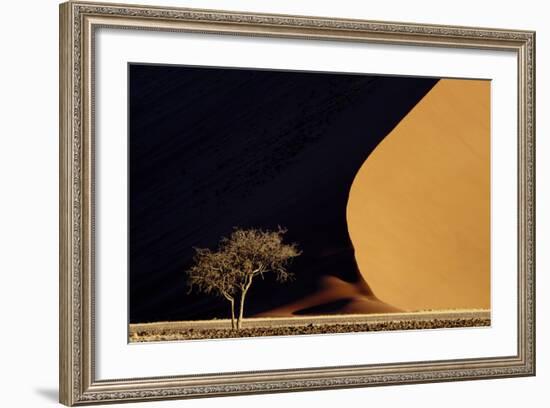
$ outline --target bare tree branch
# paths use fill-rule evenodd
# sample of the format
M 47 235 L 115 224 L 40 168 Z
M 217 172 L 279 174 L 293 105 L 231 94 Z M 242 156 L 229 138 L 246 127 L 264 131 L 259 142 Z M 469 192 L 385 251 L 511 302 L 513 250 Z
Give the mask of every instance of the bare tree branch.
M 234 301 L 238 296 L 240 299 L 239 316 L 237 322 L 237 328 L 241 328 L 244 311 L 244 304 L 246 295 L 253 282 L 254 277 L 270 272 L 274 274 L 277 282 L 284 282 L 292 279 L 294 275 L 287 270 L 290 261 L 301 254 L 296 244 L 284 244 L 282 239 L 287 230 L 279 226 L 276 231 L 257 229 L 249 229 L 245 230 L 235 228 L 229 237 L 222 237 L 218 250 L 214 252 L 209 249 L 195 248 L 194 264 L 187 272 L 187 282 L 190 290 L 194 288 L 199 292 L 225 297 L 231 304 L 232 324 L 234 328 Z

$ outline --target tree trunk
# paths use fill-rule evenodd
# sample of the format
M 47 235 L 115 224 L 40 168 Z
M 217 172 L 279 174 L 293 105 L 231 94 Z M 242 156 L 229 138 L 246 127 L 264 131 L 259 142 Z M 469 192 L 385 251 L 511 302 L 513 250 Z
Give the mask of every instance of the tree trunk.
M 240 297 L 240 301 L 239 316 L 237 322 L 237 330 L 241 329 L 242 328 L 242 324 L 244 312 L 244 308 L 245 298 L 248 291 L 252 283 L 253 277 L 252 275 L 248 277 L 246 285 L 242 288 L 241 296 Z
M 231 308 L 231 326 L 232 330 L 235 330 L 235 304 L 234 299 L 229 299 Z
M 242 324 L 244 311 L 244 304 L 247 291 L 248 290 L 244 290 L 241 295 L 240 299 L 240 303 L 239 314 L 237 322 L 237 330 L 241 329 L 242 328 Z

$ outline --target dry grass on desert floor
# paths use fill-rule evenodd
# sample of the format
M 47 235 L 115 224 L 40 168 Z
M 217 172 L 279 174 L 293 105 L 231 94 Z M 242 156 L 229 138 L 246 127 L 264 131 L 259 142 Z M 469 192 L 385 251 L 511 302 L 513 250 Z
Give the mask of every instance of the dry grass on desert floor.
M 219 319 L 196 321 L 162 322 L 135 324 L 129 324 L 129 340 L 132 343 L 161 341 L 211 339 L 269 336 L 361 332 L 399 330 L 412 330 L 491 326 L 490 311 L 486 310 L 448 310 L 446 311 L 426 311 L 407 313 L 377 314 L 365 315 L 314 316 L 287 318 L 248 318 L 243 321 L 243 327 L 240 331 L 232 330 L 228 319 Z

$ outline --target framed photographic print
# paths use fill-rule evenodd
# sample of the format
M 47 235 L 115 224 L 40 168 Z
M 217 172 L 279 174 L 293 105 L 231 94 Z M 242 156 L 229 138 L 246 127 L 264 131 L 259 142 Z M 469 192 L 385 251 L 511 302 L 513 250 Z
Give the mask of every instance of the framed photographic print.
M 535 210 L 534 206 L 535 96 L 535 32 L 447 26 L 81 2 L 70 2 L 60 5 L 60 401 L 67 405 L 321 389 L 535 375 Z

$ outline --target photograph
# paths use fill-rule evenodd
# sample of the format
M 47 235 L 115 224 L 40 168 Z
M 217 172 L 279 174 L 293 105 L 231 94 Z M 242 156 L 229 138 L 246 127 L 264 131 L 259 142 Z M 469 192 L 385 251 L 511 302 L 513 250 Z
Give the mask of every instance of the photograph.
M 159 64 L 129 62 L 127 66 L 128 106 L 128 339 L 129 343 L 379 331 L 442 329 L 491 326 L 491 79 L 384 75 L 379 73 L 331 72 Z
M 66 406 L 259 394 L 534 376 L 536 371 L 535 266 L 535 26 L 498 19 L 429 21 L 416 14 L 409 20 L 392 9 L 378 19 L 371 4 L 363 13 L 343 15 L 335 10 L 273 10 L 134 4 L 107 4 L 76 0 L 59 4 L 59 231 L 59 401 Z
M 550 354 L 540 350 L 550 342 L 550 324 L 543 324 L 550 300 L 543 292 L 550 284 L 550 220 L 543 208 L 550 208 L 550 159 L 549 81 L 544 74 L 550 67 L 550 15 L 543 1 L 502 2 L 497 0 L 448 3 L 443 1 L 189 0 L 30 0 L 3 3 L 0 143 L 1 193 L 0 203 L 2 346 L 2 407 L 247 408 L 538 408 L 547 397 L 550 380 Z

